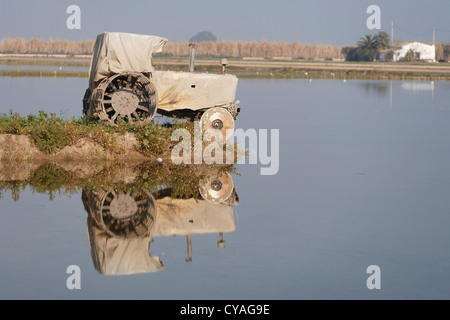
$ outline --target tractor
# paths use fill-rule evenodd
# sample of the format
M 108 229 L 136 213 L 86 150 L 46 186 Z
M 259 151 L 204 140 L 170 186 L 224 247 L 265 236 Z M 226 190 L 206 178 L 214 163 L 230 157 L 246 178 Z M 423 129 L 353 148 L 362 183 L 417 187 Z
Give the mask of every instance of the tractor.
M 89 84 L 83 99 L 83 114 L 89 118 L 104 121 L 114 126 L 121 120 L 130 123 L 136 123 L 144 125 L 152 121 L 157 113 L 166 117 L 191 119 L 200 119 L 200 126 L 203 131 L 210 129 L 218 130 L 228 138 L 234 130 L 234 123 L 240 111 L 239 102 L 235 100 L 238 81 L 237 76 L 225 73 L 226 59 L 221 59 L 222 71 L 216 74 L 194 72 L 195 45 L 191 44 L 190 61 L 188 71 L 170 71 L 155 70 L 152 61 L 154 53 L 161 52 L 168 40 L 159 36 L 112 32 L 98 34 L 95 44 L 89 72 Z

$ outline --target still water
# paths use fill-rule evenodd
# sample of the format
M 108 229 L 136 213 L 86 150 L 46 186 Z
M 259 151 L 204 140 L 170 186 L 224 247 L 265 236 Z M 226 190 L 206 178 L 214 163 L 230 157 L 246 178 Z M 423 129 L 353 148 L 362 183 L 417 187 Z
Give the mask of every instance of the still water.
M 243 80 L 239 82 L 237 97 L 242 109 L 235 126 L 244 129 L 279 129 L 279 169 L 276 175 L 260 175 L 261 164 L 240 164 L 231 176 L 235 205 L 221 204 L 209 209 L 204 201 L 196 200 L 188 207 L 189 198 L 180 200 L 156 190 L 147 191 L 146 198 L 130 191 L 75 189 L 70 192 L 46 191 L 30 185 L 21 186 L 19 197 L 4 187 L 0 204 L 0 298 L 5 299 L 202 299 L 450 299 L 450 104 L 450 83 L 440 82 L 309 80 Z M 88 80 L 75 78 L 0 78 L 0 113 L 7 113 L 11 109 L 24 115 L 42 110 L 66 116 L 81 117 L 81 102 Z M 123 200 L 121 210 L 128 210 L 126 204 L 171 210 L 153 217 L 152 234 L 126 243 L 114 239 L 107 243 L 91 224 L 102 198 L 112 211 L 112 200 Z M 66 283 L 68 278 L 67 268 L 72 265 L 80 267 L 81 289 L 68 290 Z M 369 290 L 367 268 L 373 265 L 379 266 L 381 289 Z M 134 268 L 140 273 L 117 275 L 125 270 L 130 272 Z

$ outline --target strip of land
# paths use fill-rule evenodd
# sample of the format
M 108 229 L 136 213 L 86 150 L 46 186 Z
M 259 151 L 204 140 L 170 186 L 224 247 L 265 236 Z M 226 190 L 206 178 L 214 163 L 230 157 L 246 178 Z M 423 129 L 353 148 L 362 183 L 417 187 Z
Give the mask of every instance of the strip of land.
M 293 59 L 287 60 L 228 58 L 225 72 L 237 74 L 241 78 L 301 78 L 352 79 L 435 80 L 450 81 L 450 63 L 392 63 L 368 62 L 320 61 L 314 61 Z M 45 56 L 23 55 L 0 55 L 0 75 L 5 76 L 42 76 L 65 77 L 87 77 L 90 63 L 90 56 Z M 156 70 L 171 70 L 188 71 L 189 57 L 178 57 L 154 56 L 153 61 Z M 202 72 L 218 73 L 222 72 L 221 58 L 197 57 L 195 61 L 195 71 Z M 21 70 L 1 70 L 1 65 L 48 65 L 61 66 L 61 70 L 50 71 L 28 70 L 21 68 Z M 86 67 L 86 71 L 70 71 L 64 70 L 64 66 Z

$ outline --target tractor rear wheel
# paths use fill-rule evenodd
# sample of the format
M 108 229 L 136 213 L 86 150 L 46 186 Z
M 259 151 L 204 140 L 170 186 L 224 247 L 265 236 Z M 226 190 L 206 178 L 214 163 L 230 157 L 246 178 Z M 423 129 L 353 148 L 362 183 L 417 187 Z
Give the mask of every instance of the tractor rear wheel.
M 155 88 L 149 78 L 140 73 L 125 73 L 111 76 L 105 79 L 93 90 L 92 99 L 94 111 L 101 120 L 109 122 L 113 127 L 120 120 L 130 123 L 147 123 L 151 121 L 156 114 L 157 104 L 157 93 Z

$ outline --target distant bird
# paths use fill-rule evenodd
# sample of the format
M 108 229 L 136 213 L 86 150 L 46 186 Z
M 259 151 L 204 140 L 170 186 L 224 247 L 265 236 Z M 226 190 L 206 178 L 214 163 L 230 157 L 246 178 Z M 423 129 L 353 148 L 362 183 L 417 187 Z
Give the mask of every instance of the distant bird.
M 342 81 L 345 83 L 348 81 L 345 79 Z

